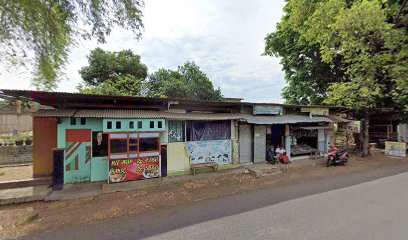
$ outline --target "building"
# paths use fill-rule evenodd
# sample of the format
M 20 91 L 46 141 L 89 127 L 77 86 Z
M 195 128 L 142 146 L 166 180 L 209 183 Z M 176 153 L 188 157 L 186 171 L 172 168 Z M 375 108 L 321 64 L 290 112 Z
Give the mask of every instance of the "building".
M 263 104 L 243 102 L 239 99 L 228 99 L 222 102 L 200 101 L 191 100 L 91 95 L 72 93 L 49 92 L 16 90 L 2 90 L 1 96 L 22 101 L 33 101 L 53 108 L 39 110 L 33 114 L 33 136 L 34 140 L 33 157 L 33 171 L 35 176 L 51 175 L 60 172 L 64 184 L 94 181 L 120 182 L 158 177 L 165 177 L 169 173 L 189 170 L 191 164 L 212 162 L 222 165 L 237 163 L 255 163 L 265 161 L 266 147 L 279 145 L 284 147 L 290 157 L 308 156 L 312 153 L 327 150 L 333 128 L 333 121 L 329 118 L 331 113 L 339 112 L 339 107 L 302 106 L 279 104 Z M 62 157 L 59 162 L 54 152 L 60 152 Z

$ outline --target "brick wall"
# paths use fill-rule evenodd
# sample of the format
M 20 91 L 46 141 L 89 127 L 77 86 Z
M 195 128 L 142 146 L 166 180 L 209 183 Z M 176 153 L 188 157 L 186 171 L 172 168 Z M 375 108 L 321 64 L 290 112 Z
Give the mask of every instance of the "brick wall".
M 16 164 L 21 163 L 32 163 L 32 146 L 0 146 L 0 165 Z

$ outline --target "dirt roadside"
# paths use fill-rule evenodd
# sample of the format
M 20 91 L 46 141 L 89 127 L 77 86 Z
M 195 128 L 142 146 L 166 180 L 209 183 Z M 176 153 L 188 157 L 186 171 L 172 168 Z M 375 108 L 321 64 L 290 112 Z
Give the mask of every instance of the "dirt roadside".
M 278 175 L 256 178 L 246 174 L 222 175 L 212 178 L 187 181 L 170 185 L 160 186 L 141 190 L 100 195 L 96 197 L 55 202 L 38 202 L 0 207 L 0 238 L 12 238 L 32 233 L 45 231 L 68 225 L 84 224 L 109 218 L 132 215 L 140 215 L 156 209 L 177 205 L 244 192 L 268 188 L 280 185 L 291 184 L 323 178 L 339 176 L 367 171 L 393 165 L 408 165 L 407 158 L 399 158 L 385 157 L 382 153 L 374 152 L 372 157 L 363 159 L 353 155 L 350 163 L 345 167 L 340 166 L 327 168 L 323 166 L 323 160 L 319 160 L 314 164 L 307 164 L 291 168 L 289 173 L 283 173 Z
M 1 167 L 0 168 L 0 182 L 19 180 L 31 179 L 33 174 L 32 167 L 31 163 L 26 165 L 15 166 Z

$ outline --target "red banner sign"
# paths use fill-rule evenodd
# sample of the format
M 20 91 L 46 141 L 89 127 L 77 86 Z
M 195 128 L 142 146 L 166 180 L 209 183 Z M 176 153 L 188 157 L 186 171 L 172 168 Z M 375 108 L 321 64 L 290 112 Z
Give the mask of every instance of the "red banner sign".
M 149 157 L 126 159 L 111 159 L 109 162 L 109 182 L 112 183 L 122 182 L 136 180 L 151 178 L 159 177 L 160 173 L 159 156 Z

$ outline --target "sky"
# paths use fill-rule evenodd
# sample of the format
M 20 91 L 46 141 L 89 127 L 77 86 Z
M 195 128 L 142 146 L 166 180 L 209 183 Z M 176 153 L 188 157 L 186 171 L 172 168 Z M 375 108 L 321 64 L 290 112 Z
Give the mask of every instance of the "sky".
M 95 41 L 81 41 L 79 45 L 71 50 L 65 72 L 66 76 L 59 84 L 57 91 L 76 92 L 76 86 L 82 81 L 78 72 L 80 68 L 87 65 L 87 56 L 92 49 L 99 47 L 111 51 L 118 51 L 130 49 L 135 53 L 141 55 L 142 62 L 146 64 L 150 74 L 160 68 L 174 69 L 188 61 L 195 61 L 208 76 L 216 88 L 220 87 L 224 97 L 242 98 L 246 101 L 283 103 L 280 95 L 281 89 L 285 86 L 284 75 L 278 58 L 261 55 L 264 49 L 264 39 L 267 33 L 273 32 L 283 13 L 284 0 L 255 0 L 251 1 L 237 0 L 145 0 L 145 7 L 143 11 L 143 22 L 145 27 L 141 40 L 136 40 L 132 32 L 122 29 L 114 29 L 108 38 L 106 44 L 99 44 Z M 0 63 L 0 88 L 15 89 L 34 89 L 30 84 L 31 76 L 21 69 L 9 69 Z

